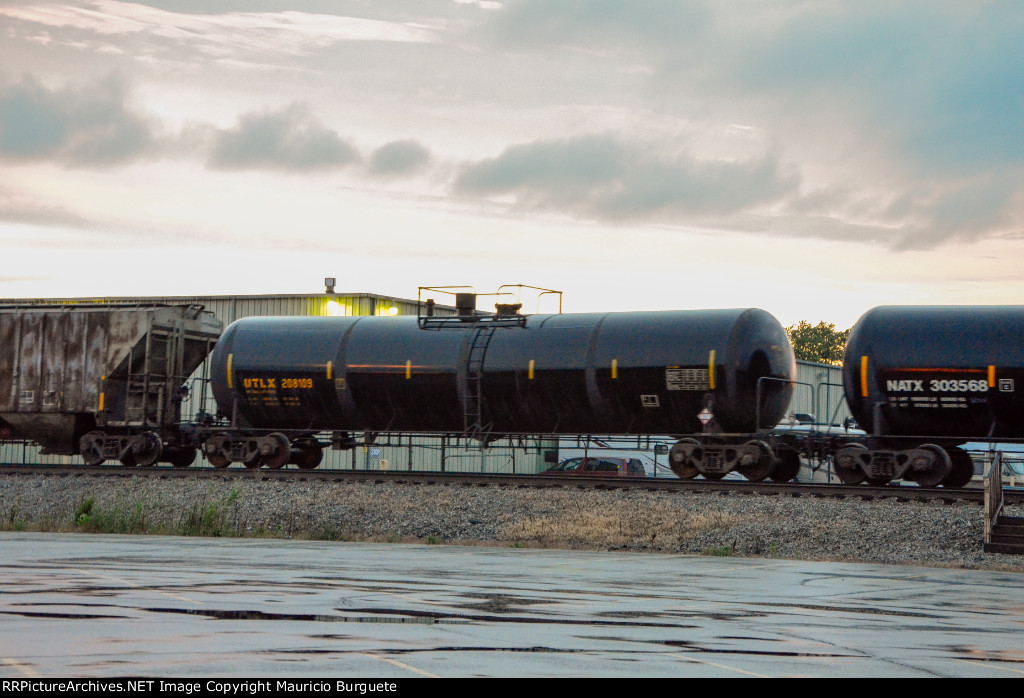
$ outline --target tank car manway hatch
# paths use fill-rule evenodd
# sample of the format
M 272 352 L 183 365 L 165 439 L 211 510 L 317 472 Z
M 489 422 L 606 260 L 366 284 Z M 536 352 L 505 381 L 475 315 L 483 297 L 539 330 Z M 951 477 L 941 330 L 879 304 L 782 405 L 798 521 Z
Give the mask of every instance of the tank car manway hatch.
M 459 374 L 459 391 L 464 397 L 464 435 L 485 445 L 489 439 L 490 423 L 484 423 L 483 394 L 484 361 L 495 330 L 502 328 L 526 328 L 527 317 L 521 313 L 523 290 L 537 291 L 537 306 L 543 296 L 554 295 L 558 297 L 558 314 L 562 313 L 562 292 L 520 284 L 500 286 L 494 294 L 478 294 L 467 286 L 419 287 L 417 296 L 419 311 L 417 320 L 420 328 L 426 330 L 457 330 L 470 333 L 466 345 L 466 372 Z M 434 314 L 435 302 L 433 298 L 423 298 L 425 293 L 439 293 L 454 296 L 456 311 L 454 316 L 438 316 Z M 476 309 L 480 295 L 496 297 L 495 313 L 483 313 Z
M 191 465 L 196 453 L 194 438 L 180 429 L 181 403 L 188 393 L 185 381 L 206 360 L 221 332 L 222 324 L 198 305 L 166 306 L 72 304 L 46 308 L 0 307 L 0 430 L 6 438 L 22 438 L 40 444 L 42 454 L 81 455 L 86 464 L 97 465 L 107 460 L 118 460 L 127 465 L 150 465 L 162 461 L 177 466 Z

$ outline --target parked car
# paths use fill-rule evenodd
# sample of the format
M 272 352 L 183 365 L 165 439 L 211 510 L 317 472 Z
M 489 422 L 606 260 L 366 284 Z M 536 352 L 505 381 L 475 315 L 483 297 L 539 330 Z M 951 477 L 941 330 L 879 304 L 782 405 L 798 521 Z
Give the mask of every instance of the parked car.
M 577 457 L 567 459 L 542 472 L 541 475 L 564 476 L 589 476 L 616 476 L 636 478 L 642 478 L 646 476 L 645 470 L 641 460 L 634 458 L 608 457 Z

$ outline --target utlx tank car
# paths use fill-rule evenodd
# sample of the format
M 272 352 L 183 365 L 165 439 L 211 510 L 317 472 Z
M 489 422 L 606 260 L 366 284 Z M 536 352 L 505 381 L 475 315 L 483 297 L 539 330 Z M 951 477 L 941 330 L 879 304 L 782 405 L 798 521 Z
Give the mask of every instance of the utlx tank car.
M 340 317 L 336 318 L 244 318 L 227 327 L 212 356 L 211 379 L 219 412 L 248 435 L 226 431 L 209 437 L 204 450 L 212 463 L 223 466 L 235 461 L 279 467 L 289 461 L 314 468 L 320 456 L 313 434 L 319 431 L 400 431 L 468 434 L 485 441 L 503 434 L 711 434 L 679 440 L 669 458 L 680 477 L 719 477 L 736 468 L 752 479 L 793 478 L 800 463 L 794 456 L 780 468 L 769 442 L 751 435 L 776 424 L 788 408 L 795 371 L 794 354 L 782 326 L 769 313 L 756 309 L 429 318 Z

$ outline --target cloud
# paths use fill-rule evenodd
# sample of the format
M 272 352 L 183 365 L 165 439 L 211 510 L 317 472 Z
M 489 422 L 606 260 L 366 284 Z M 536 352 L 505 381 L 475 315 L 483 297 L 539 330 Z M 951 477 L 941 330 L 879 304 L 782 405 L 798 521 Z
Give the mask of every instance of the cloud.
M 735 26 L 725 43 L 727 59 L 716 63 L 708 78 L 731 86 L 736 93 L 770 96 L 775 101 L 816 114 L 841 115 L 848 125 L 856 127 L 863 137 L 898 149 L 897 154 L 926 172 L 959 173 L 1008 164 L 1019 165 L 1024 157 L 1024 139 L 1020 138 L 1020 124 L 1024 119 L 1024 49 L 1024 15 L 1019 4 L 996 0 L 992 2 L 936 6 L 924 1 L 839 3 L 827 2 L 789 6 L 789 13 L 775 12 L 775 19 L 758 26 Z
M 425 146 L 414 140 L 399 140 L 385 144 L 374 151 L 369 158 L 368 171 L 375 176 L 390 177 L 406 176 L 420 172 L 431 162 L 432 156 Z
M 434 31 L 421 25 L 323 13 L 291 11 L 269 12 L 219 12 L 203 3 L 201 12 L 189 13 L 171 11 L 138 3 L 113 0 L 89 0 L 76 4 L 16 2 L 0 8 L 0 15 L 21 22 L 30 36 L 58 43 L 71 43 L 100 50 L 124 51 L 123 41 L 130 40 L 144 58 L 165 57 L 191 50 L 218 61 L 244 61 L 257 57 L 262 64 L 268 55 L 305 56 L 318 49 L 340 43 L 360 41 L 387 42 L 429 42 L 434 40 Z
M 507 46 L 553 46 L 575 48 L 585 47 L 595 51 L 620 51 L 628 48 L 654 52 L 682 44 L 705 30 L 712 17 L 708 4 L 700 0 L 651 0 L 638 4 L 613 0 L 561 0 L 555 4 L 548 0 L 522 0 L 495 14 L 490 27 L 493 36 Z
M 516 208 L 551 211 L 606 221 L 676 220 L 678 216 L 730 215 L 769 205 L 795 193 L 800 179 L 772 153 L 746 161 L 715 161 L 698 159 L 684 152 L 672 153 L 656 144 L 627 141 L 610 134 L 591 134 L 563 140 L 544 140 L 510 147 L 497 157 L 467 165 L 455 181 L 455 190 L 463 196 L 511 200 Z
M 712 152 L 711 160 L 677 160 L 669 167 L 689 173 L 641 185 L 636 169 L 623 189 L 640 212 L 658 210 L 658 199 L 676 202 L 668 208 L 690 215 L 700 209 L 685 194 L 718 179 L 713 170 L 736 172 L 752 187 L 752 198 L 789 178 L 779 161 L 799 168 L 801 193 L 776 198 L 780 215 L 793 222 L 802 214 L 808 223 L 798 225 L 801 237 L 823 220 L 820 237 L 845 238 L 851 230 L 894 247 L 934 247 L 948 241 L 1014 234 L 1024 229 L 1024 138 L 1019 137 L 1024 117 L 1024 9 L 1009 0 L 940 5 L 922 0 L 842 2 L 838 0 L 712 3 L 701 0 L 636 5 L 608 0 L 523 1 L 486 16 L 491 48 L 545 55 L 560 66 L 578 66 L 582 54 L 591 58 L 587 73 L 574 73 L 558 87 L 579 102 L 587 98 L 575 87 L 598 74 L 608 87 L 607 101 L 639 117 L 646 111 L 683 121 Z M 555 190 L 549 195 L 513 178 L 512 166 L 537 157 L 510 147 L 495 163 L 478 163 L 460 184 L 470 194 L 487 184 L 522 206 L 583 209 L 606 216 L 619 192 L 613 191 L 607 204 L 566 193 L 567 181 L 553 174 Z M 753 160 L 714 160 L 715 130 L 728 123 L 746 124 L 763 133 L 775 152 L 752 170 Z M 743 203 L 743 196 L 719 184 L 708 189 L 708 205 L 719 212 Z M 766 224 L 773 235 L 788 235 L 788 230 Z M 647 156 L 646 172 L 657 172 Z M 646 208 L 638 189 L 650 196 Z M 588 188 L 577 175 L 575 187 Z M 630 83 L 620 81 L 627 67 Z
M 240 117 L 237 126 L 216 133 L 207 165 L 216 169 L 268 169 L 298 172 L 339 168 L 359 161 L 361 157 L 357 150 L 333 131 L 324 126 L 310 114 L 306 107 L 296 104 L 275 112 L 248 113 Z
M 58 206 L 40 200 L 36 197 L 0 187 L 0 221 L 35 225 L 52 226 L 65 226 L 77 228 L 90 226 L 91 222 L 72 212 Z
M 33 77 L 26 76 L 18 83 L 0 87 L 0 158 L 24 161 L 47 160 L 70 166 L 106 167 L 126 163 L 153 151 L 157 147 L 153 121 L 129 109 L 125 86 L 115 77 L 79 89 L 67 88 L 49 89 Z

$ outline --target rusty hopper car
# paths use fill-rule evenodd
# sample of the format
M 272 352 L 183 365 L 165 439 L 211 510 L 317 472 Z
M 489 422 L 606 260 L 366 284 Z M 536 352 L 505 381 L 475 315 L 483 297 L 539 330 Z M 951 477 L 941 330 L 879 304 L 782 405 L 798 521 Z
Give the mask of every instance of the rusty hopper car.
M 210 353 L 222 329 L 221 323 L 199 306 L 139 307 L 135 306 L 74 305 L 43 308 L 0 308 L 0 439 L 22 439 L 38 443 L 45 454 L 81 454 L 85 463 L 93 465 L 116 459 L 127 465 L 150 465 L 160 461 L 186 467 L 194 460 L 197 444 L 180 430 L 181 402 L 186 392 L 185 382 Z

